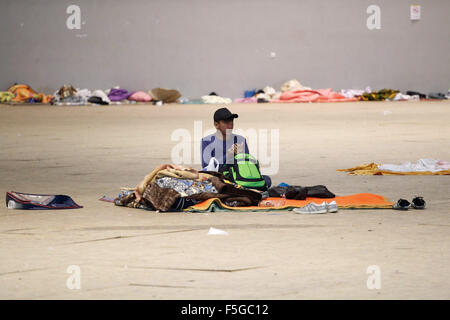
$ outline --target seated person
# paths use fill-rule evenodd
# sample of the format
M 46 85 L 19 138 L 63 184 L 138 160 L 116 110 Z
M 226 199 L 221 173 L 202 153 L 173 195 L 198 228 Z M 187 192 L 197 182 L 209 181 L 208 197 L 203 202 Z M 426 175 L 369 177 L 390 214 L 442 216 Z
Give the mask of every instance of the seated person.
M 221 108 L 215 111 L 213 119 L 214 121 L 214 125 L 217 130 L 216 132 L 203 138 L 201 142 L 201 151 L 202 167 L 204 171 L 209 164 L 212 158 L 216 158 L 219 164 L 219 172 L 222 165 L 227 164 L 233 164 L 235 155 L 239 153 L 249 153 L 249 150 L 246 139 L 242 136 L 232 133 L 234 126 L 234 120 L 239 115 L 231 113 L 227 108 Z M 270 189 L 271 184 L 271 180 L 269 176 L 263 175 L 267 185 Z

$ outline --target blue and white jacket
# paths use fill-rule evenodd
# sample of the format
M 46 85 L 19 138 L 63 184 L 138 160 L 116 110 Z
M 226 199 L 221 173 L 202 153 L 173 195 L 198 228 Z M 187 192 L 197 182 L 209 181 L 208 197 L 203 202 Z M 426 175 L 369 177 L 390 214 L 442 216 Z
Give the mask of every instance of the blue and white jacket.
M 233 144 L 239 144 L 243 143 L 245 153 L 249 153 L 249 151 L 246 139 L 242 136 L 234 134 L 229 135 L 225 141 L 221 132 L 218 131 L 201 139 L 201 150 L 202 168 L 204 169 L 209 163 L 211 158 L 214 157 L 218 160 L 220 165 L 225 164 L 232 164 L 234 160 L 234 153 L 226 153 L 231 148 Z

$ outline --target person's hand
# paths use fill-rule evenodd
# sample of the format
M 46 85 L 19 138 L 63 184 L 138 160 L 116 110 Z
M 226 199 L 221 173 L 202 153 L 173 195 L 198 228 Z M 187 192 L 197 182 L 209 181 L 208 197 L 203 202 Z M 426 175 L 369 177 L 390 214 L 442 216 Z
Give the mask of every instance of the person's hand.
M 244 144 L 243 142 L 239 144 L 234 144 L 226 151 L 230 154 L 236 154 L 243 153 L 244 151 Z
M 234 152 L 235 154 L 244 153 L 244 144 L 243 142 L 239 144 L 235 144 L 233 145 L 234 147 Z

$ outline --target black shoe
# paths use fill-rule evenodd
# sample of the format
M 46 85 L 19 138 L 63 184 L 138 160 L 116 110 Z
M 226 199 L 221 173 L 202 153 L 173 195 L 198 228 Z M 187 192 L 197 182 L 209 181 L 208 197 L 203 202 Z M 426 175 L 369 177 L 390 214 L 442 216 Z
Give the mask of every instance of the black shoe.
M 426 203 L 424 199 L 423 201 L 423 197 L 415 197 L 412 201 L 412 207 L 415 209 L 425 209 Z
M 411 206 L 410 202 L 404 199 L 399 199 L 396 204 L 393 205 L 393 209 L 398 210 L 408 210 Z

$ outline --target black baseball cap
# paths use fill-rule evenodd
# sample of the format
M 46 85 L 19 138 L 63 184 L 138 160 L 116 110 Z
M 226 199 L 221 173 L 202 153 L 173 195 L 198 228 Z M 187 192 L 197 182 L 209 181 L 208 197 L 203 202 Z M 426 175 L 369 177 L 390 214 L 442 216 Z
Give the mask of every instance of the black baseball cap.
M 231 113 L 227 108 L 221 108 L 217 110 L 216 110 L 214 114 L 214 120 L 215 122 L 219 122 L 221 120 L 227 120 L 231 119 L 238 118 L 238 115 L 236 114 Z

